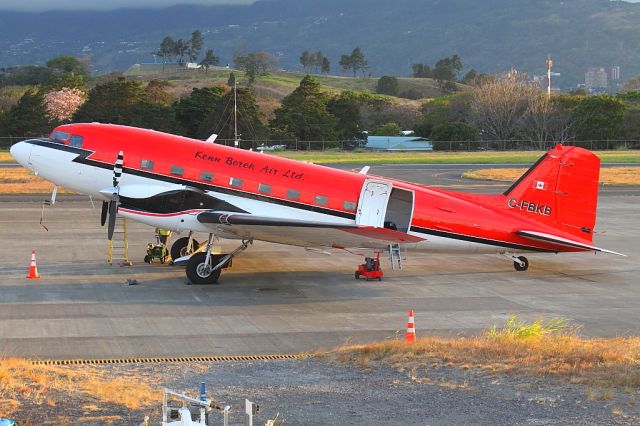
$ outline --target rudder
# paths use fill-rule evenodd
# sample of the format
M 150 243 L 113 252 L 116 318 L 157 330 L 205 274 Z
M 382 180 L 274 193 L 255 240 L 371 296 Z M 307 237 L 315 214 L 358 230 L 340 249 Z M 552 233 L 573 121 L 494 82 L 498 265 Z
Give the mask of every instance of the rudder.
M 532 218 L 591 242 L 596 218 L 600 159 L 594 154 L 586 149 L 558 145 L 543 156 L 504 193 L 507 208 L 522 211 Z

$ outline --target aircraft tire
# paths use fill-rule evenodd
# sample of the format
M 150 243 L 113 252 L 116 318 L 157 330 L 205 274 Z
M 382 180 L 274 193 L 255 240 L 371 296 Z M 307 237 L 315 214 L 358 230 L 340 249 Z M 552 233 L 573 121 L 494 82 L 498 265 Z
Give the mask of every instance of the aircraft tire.
M 176 240 L 172 245 L 170 249 L 170 255 L 173 260 L 177 259 L 181 257 L 189 254 L 186 250 L 188 243 L 189 237 L 183 237 Z M 196 248 L 200 245 L 194 238 L 192 247 Z
M 519 263 L 514 261 L 514 267 L 516 271 L 525 271 L 528 269 L 529 263 L 527 258 L 523 256 L 519 256 L 518 259 L 522 261 L 524 264 L 525 265 L 520 265 Z
M 203 272 L 206 255 L 206 253 L 195 253 L 189 260 L 186 267 L 186 274 L 189 281 L 194 284 L 215 284 L 217 283 L 221 273 L 221 269 L 210 271 L 207 276 Z

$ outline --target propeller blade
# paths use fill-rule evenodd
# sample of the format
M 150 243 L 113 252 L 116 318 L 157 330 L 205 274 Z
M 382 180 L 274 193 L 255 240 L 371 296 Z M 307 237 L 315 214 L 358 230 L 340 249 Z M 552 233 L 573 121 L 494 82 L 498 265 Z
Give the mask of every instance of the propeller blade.
M 108 209 L 109 203 L 105 201 L 102 202 L 101 219 L 101 226 L 103 226 L 105 225 L 108 213 Z
M 114 189 L 119 187 L 120 179 L 122 174 L 123 164 L 123 159 L 124 155 L 123 151 L 119 151 L 114 167 L 113 172 L 114 172 L 113 179 L 113 185 Z
M 113 238 L 117 213 L 117 201 L 110 201 L 108 204 L 108 239 L 110 242 Z

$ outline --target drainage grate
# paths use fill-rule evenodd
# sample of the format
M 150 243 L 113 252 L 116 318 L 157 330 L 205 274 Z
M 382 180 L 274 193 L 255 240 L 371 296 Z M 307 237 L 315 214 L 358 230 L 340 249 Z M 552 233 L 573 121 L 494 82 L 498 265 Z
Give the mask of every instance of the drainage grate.
M 166 363 L 170 362 L 174 363 L 189 362 L 218 362 L 241 361 L 285 360 L 304 359 L 312 356 L 309 354 L 266 354 L 264 355 L 243 355 L 221 356 L 178 357 L 139 358 L 119 358 L 97 359 L 68 359 L 36 360 L 32 361 L 32 365 L 61 365 L 114 364 L 129 364 L 152 363 Z

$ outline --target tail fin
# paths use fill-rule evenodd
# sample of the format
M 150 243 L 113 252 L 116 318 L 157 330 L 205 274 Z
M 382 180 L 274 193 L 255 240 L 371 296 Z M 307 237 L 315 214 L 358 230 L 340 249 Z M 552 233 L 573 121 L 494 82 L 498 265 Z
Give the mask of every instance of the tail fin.
M 504 193 L 508 208 L 522 211 L 530 217 L 585 240 L 592 241 L 596 216 L 600 162 L 599 158 L 591 152 L 581 148 L 558 145 L 543 156 Z

